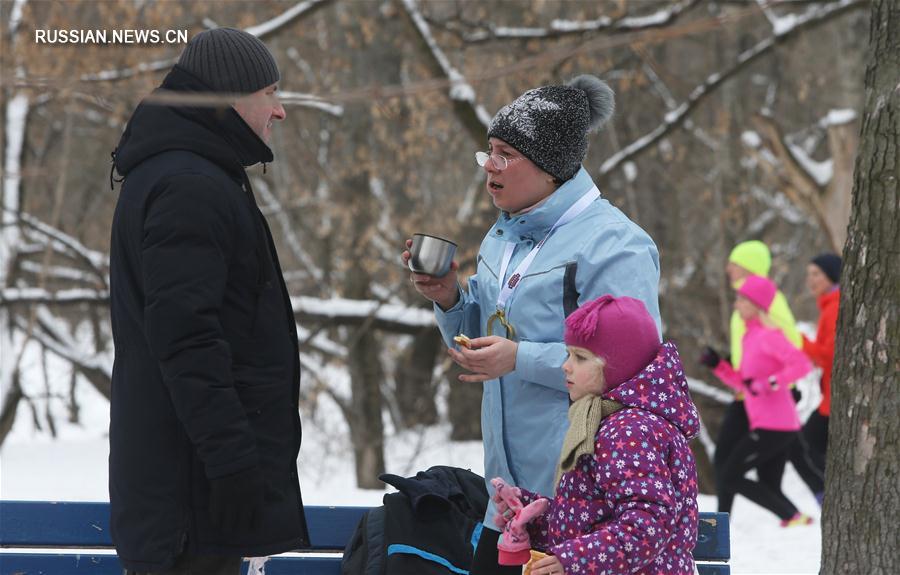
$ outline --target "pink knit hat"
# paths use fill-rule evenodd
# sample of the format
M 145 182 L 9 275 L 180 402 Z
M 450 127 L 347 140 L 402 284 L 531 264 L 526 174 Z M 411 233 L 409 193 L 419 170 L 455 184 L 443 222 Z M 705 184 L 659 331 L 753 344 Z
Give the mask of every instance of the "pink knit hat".
M 768 311 L 775 297 L 777 290 L 777 286 L 770 279 L 756 275 L 750 275 L 745 280 L 741 286 L 737 289 L 737 293 L 743 296 L 749 300 L 755 305 L 764 311 Z
M 655 358 L 661 346 L 655 322 L 641 301 L 627 296 L 619 297 L 604 295 L 580 307 L 566 318 L 564 340 L 566 344 L 587 349 L 606 361 L 605 373 L 606 389 L 610 390 L 635 376 Z

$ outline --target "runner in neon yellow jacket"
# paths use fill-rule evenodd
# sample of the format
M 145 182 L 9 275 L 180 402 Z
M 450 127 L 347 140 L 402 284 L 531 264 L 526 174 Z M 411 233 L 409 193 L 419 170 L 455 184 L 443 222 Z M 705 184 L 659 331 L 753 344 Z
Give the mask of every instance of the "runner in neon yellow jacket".
M 762 241 L 752 240 L 737 245 L 731 252 L 726 269 L 733 288 L 738 289 L 746 277 L 751 274 L 768 277 L 771 265 L 771 257 L 769 249 Z M 802 337 L 797 329 L 794 316 L 783 294 L 779 289 L 769 311 L 769 316 L 785 335 L 790 342 L 800 349 L 802 345 Z M 733 312 L 730 322 L 730 343 L 731 363 L 735 369 L 739 369 L 742 357 L 742 341 L 747 329 L 745 323 L 736 312 Z

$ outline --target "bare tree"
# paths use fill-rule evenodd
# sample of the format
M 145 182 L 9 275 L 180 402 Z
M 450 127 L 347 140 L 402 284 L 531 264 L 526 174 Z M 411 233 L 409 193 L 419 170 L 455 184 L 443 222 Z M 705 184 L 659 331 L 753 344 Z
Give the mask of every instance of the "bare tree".
M 844 253 L 844 270 L 837 335 L 823 525 L 823 558 L 823 574 L 866 573 L 886 575 L 900 572 L 900 532 L 897 528 L 897 518 L 900 514 L 900 419 L 900 396 L 897 392 L 900 381 L 900 225 L 900 41 L 900 4 L 889 0 L 872 1 L 869 61 L 865 76 L 866 98 L 855 174 L 849 237 Z
M 837 244 L 847 215 L 834 208 L 845 202 L 855 120 L 835 121 L 835 110 L 857 109 L 863 91 L 850 79 L 864 55 L 853 34 L 866 22 L 865 0 L 802 3 L 654 0 L 643 2 L 523 2 L 302 0 L 276 3 L 0 2 L 6 34 L 2 36 L 4 135 L 2 229 L 0 235 L 0 444 L 20 411 L 50 429 L 71 413 L 72 382 L 108 393 L 112 352 L 108 326 L 108 228 L 117 193 L 108 187 L 109 155 L 131 111 L 176 60 L 181 46 L 41 46 L 29 40 L 34 28 L 91 28 L 113 20 L 117 26 L 200 30 L 217 25 L 241 26 L 265 39 L 280 63 L 289 118 L 273 137 L 277 163 L 251 173 L 262 211 L 270 219 L 294 306 L 304 365 L 302 410 L 325 400 L 339 405 L 358 460 L 359 481 L 370 486 L 381 469 L 390 432 L 448 417 L 454 439 L 478 439 L 480 385 L 462 384 L 443 351 L 429 306 L 412 290 L 398 257 L 404 239 L 415 230 L 456 238 L 462 278 L 473 272 L 480 239 L 496 217 L 471 153 L 483 147 L 491 114 L 526 89 L 586 72 L 603 75 L 619 94 L 620 116 L 592 141 L 586 165 L 607 198 L 648 230 L 662 249 L 662 311 L 667 337 L 676 339 L 688 360 L 701 342 L 723 340 L 730 290 L 720 269 L 731 243 L 752 237 L 769 241 L 776 256 L 776 277 L 789 297 L 802 293 L 802 273 L 789 264 Z M 694 384 L 709 433 L 715 432 L 720 404 L 715 387 Z M 61 375 L 26 369 L 44 359 L 62 362 L 71 371 Z M 62 178 L 66 124 L 77 152 Z M 315 370 L 326 365 L 350 383 L 345 389 Z M 434 397 L 448 397 L 446 412 L 439 410 Z M 840 90 L 820 90 L 821 80 L 840 86 Z

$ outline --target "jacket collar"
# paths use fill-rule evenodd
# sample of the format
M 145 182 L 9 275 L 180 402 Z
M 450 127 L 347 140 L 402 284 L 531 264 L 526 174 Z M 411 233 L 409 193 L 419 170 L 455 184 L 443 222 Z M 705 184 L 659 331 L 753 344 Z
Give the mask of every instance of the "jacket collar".
M 828 292 L 820 296 L 817 300 L 818 309 L 822 310 L 831 305 L 838 303 L 840 298 L 840 288 Z
M 534 209 L 526 213 L 514 216 L 502 210 L 499 217 L 490 234 L 506 241 L 518 241 L 531 240 L 538 243 L 565 212 L 593 187 L 594 183 L 587 171 L 582 167 L 574 177 L 561 186 Z

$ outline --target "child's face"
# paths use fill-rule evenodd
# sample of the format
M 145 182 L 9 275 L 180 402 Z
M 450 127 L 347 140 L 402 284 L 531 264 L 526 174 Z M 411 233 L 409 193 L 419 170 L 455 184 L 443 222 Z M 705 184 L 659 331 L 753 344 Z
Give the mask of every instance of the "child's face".
M 738 313 L 741 318 L 745 321 L 748 321 L 758 316 L 760 311 L 750 300 L 739 294 L 738 293 L 734 304 L 734 308 Z
M 600 396 L 604 390 L 603 369 L 604 365 L 602 359 L 598 358 L 594 353 L 584 348 L 573 346 L 567 346 L 568 356 L 562 367 L 566 378 L 566 384 L 570 398 L 573 402 L 588 395 Z

